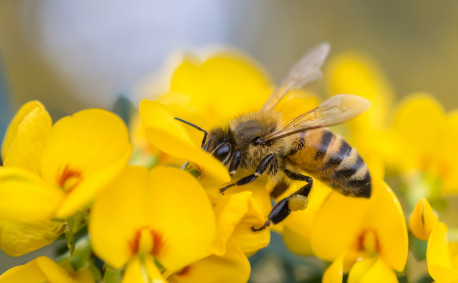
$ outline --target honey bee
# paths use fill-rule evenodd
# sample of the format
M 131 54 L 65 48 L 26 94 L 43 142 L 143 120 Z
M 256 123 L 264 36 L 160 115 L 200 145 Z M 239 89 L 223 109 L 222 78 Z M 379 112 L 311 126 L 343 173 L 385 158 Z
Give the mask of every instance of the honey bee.
M 317 178 L 342 194 L 347 196 L 369 198 L 371 194 L 371 176 L 367 166 L 355 148 L 352 147 L 340 136 L 324 128 L 345 122 L 366 111 L 370 104 L 367 100 L 359 96 L 342 94 L 333 96 L 320 104 L 316 108 L 309 110 L 285 123 L 282 122 L 282 114 L 273 109 L 292 89 L 298 89 L 321 76 L 320 69 L 330 49 L 329 44 L 323 43 L 304 55 L 273 92 L 260 111 L 243 115 L 232 120 L 227 127 L 218 127 L 208 132 L 208 141 L 206 131 L 182 119 L 176 118 L 205 132 L 202 148 L 222 162 L 233 176 L 239 169 L 253 173 L 220 189 L 221 193 L 233 186 L 241 186 L 254 181 L 262 175 L 268 175 L 274 184 L 271 196 L 275 198 L 282 194 L 288 187 L 291 181 L 303 181 L 307 183 L 297 191 L 276 203 L 268 216 L 268 220 L 259 228 L 252 227 L 253 232 L 267 228 L 271 223 L 277 224 L 288 216 L 292 211 L 305 209 L 308 203 L 307 198 L 312 188 L 313 180 L 309 175 Z

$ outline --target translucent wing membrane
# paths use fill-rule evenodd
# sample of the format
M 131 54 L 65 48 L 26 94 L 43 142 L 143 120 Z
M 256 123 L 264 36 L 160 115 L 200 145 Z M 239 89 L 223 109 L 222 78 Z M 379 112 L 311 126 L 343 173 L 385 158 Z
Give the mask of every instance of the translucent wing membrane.
M 286 77 L 284 78 L 271 95 L 262 109 L 264 111 L 272 110 L 279 101 L 292 89 L 298 89 L 304 86 L 304 85 L 321 77 L 321 67 L 330 50 L 330 45 L 327 43 L 322 43 L 304 55 L 294 67 L 290 71 Z
M 354 95 L 339 94 L 331 97 L 323 102 L 317 107 L 296 117 L 291 120 L 283 127 L 279 130 L 267 136 L 265 140 L 271 141 L 300 132 L 311 129 L 336 125 L 342 123 L 351 119 L 366 111 L 370 107 L 370 102 L 364 98 Z

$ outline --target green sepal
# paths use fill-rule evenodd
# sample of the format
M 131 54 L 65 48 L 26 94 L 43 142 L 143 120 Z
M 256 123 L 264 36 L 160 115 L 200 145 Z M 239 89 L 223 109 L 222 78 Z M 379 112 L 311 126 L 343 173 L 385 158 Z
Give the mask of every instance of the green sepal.
M 92 249 L 88 236 L 86 236 L 81 238 L 76 242 L 75 247 L 73 254 L 69 259 L 69 261 L 73 269 L 76 271 L 86 266 L 90 263 L 92 253 Z
M 117 283 L 121 282 L 122 279 L 121 270 L 116 269 L 112 267 L 107 264 L 105 264 L 104 269 L 104 275 L 102 281 L 102 283 Z

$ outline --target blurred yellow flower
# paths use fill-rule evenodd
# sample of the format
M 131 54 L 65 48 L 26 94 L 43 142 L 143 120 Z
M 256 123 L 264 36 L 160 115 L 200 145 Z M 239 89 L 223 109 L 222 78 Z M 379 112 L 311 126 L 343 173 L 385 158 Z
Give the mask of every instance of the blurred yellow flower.
M 15 116 L 6 133 L 2 148 L 4 167 L 0 167 L 0 230 L 2 235 L 0 241 L 1 247 L 4 251 L 16 256 L 50 243 L 62 233 L 65 223 L 50 221 L 54 219 L 64 219 L 85 208 L 99 191 L 105 187 L 126 165 L 131 150 L 126 127 L 119 117 L 106 111 L 94 109 L 81 111 L 70 117 L 64 117 L 53 125 L 49 115 L 41 103 L 33 101 L 24 105 Z
M 439 192 L 448 194 L 458 192 L 458 164 L 456 161 L 458 157 L 458 149 L 456 145 L 458 142 L 458 111 L 453 111 L 446 114 L 438 102 L 432 96 L 422 93 L 418 93 L 409 96 L 401 103 L 394 117 L 394 121 L 391 130 L 397 138 L 398 148 L 397 154 L 402 157 L 397 159 L 396 168 L 405 176 L 411 176 L 419 173 L 423 174 L 432 181 L 429 192 L 425 192 L 425 196 Z M 439 180 L 438 187 L 434 189 L 435 185 Z
M 92 245 L 95 252 L 99 257 L 115 268 L 119 269 L 127 264 L 124 280 L 129 283 L 128 278 L 142 278 L 143 270 L 147 270 L 144 279 L 164 281 L 168 276 L 179 272 L 192 263 L 209 255 L 208 251 L 215 237 L 215 217 L 209 200 L 200 184 L 188 173 L 175 168 L 155 167 L 149 172 L 143 167 L 128 167 L 126 171 L 113 183 L 110 189 L 102 192 L 95 202 L 91 211 L 91 219 L 89 225 L 89 232 Z M 159 269 L 155 262 L 159 262 L 164 271 Z
M 174 71 L 171 79 L 169 92 L 159 97 L 158 101 L 169 107 L 174 114 L 181 118 L 192 122 L 205 129 L 209 129 L 219 125 L 227 124 L 233 118 L 244 113 L 258 111 L 267 99 L 272 89 L 272 84 L 263 70 L 247 57 L 233 52 L 220 52 L 211 55 L 203 60 L 191 55 L 186 56 L 181 63 Z
M 14 267 L 10 269 L 1 275 L 0 276 L 0 283 L 18 283 L 22 282 L 33 283 L 40 283 L 44 282 L 55 283 L 89 283 L 96 282 L 92 273 L 89 269 L 85 268 L 75 272 L 67 262 L 65 262 L 61 265 L 56 263 L 48 257 L 41 256 L 26 264 Z
M 348 282 L 397 282 L 396 276 L 392 269 L 402 271 L 406 263 L 408 251 L 408 242 L 407 229 L 402 209 L 397 198 L 388 186 L 380 180 L 375 179 L 373 183 L 373 193 L 370 199 L 362 199 L 346 197 L 334 192 L 327 197 L 317 213 L 310 232 L 310 244 L 315 255 L 323 259 L 334 262 L 324 276 L 332 282 L 341 277 L 343 273 L 349 272 Z
M 414 236 L 421 240 L 427 241 L 434 227 L 439 221 L 432 208 L 428 201 L 425 198 L 421 198 L 415 207 L 409 220 L 409 227 Z
M 458 242 L 449 242 L 447 238 L 448 228 L 444 223 L 438 223 L 434 228 L 429 238 L 427 248 L 427 260 L 428 270 L 432 278 L 438 282 L 458 282 Z

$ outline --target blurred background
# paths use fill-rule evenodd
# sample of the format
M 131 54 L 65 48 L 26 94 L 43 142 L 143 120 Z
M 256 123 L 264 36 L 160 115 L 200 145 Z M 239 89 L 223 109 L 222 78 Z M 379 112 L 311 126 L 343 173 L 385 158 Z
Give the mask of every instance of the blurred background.
M 30 100 L 39 98 L 55 118 L 89 107 L 112 108 L 117 97 L 122 94 L 137 102 L 140 98 L 132 95 L 139 82 L 160 72 L 169 55 L 174 52 L 212 46 L 230 46 L 240 49 L 255 58 L 277 82 L 303 53 L 320 42 L 329 41 L 332 47 L 331 56 L 343 51 L 360 50 L 378 61 L 392 83 L 398 97 L 417 91 L 426 91 L 437 97 L 447 109 L 458 108 L 458 85 L 455 80 L 458 73 L 458 1 L 398 0 L 372 1 L 357 0 L 341 1 L 311 1 L 243 0 L 223 1 L 201 0 L 150 1 L 145 0 L 125 1 L 112 0 L 48 1 L 2 0 L 0 4 L 0 138 L 18 106 Z M 0 273 L 10 266 L 29 259 L 0 260 Z

